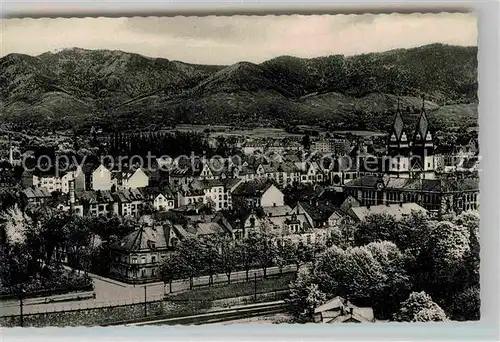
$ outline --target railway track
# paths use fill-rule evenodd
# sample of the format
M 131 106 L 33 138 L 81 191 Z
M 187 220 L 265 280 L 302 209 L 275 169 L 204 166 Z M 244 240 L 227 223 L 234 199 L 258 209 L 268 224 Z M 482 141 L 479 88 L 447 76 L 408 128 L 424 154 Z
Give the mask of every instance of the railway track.
M 276 302 L 272 302 L 255 304 L 234 308 L 209 312 L 201 314 L 181 317 L 158 319 L 125 324 L 127 326 L 161 325 L 193 325 L 212 324 L 226 321 L 235 320 L 252 317 L 262 316 L 284 312 L 285 310 L 285 301 L 278 301 Z

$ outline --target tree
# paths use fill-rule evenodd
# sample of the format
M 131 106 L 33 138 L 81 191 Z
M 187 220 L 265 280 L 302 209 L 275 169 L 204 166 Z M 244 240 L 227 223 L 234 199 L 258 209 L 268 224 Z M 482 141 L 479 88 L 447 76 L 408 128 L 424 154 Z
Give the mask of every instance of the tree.
M 181 241 L 175 253 L 179 256 L 179 259 L 174 259 L 179 261 L 179 265 L 178 269 L 180 276 L 184 277 L 189 278 L 190 284 L 190 289 L 194 288 L 193 287 L 193 278 L 201 275 L 201 273 L 207 266 L 203 264 L 204 256 L 204 249 L 202 245 L 198 239 L 194 237 L 185 239 Z
M 221 246 L 220 242 L 217 237 L 205 237 L 201 244 L 202 252 L 202 259 L 198 261 L 201 262 L 205 269 L 209 275 L 209 286 L 212 286 L 213 282 L 213 275 L 220 269 L 221 265 L 221 253 L 218 251 Z
M 463 289 L 462 280 L 463 280 L 464 260 L 466 256 L 470 253 L 470 233 L 468 228 L 464 226 L 459 226 L 449 222 L 440 222 L 432 234 L 429 243 L 429 253 L 432 260 L 431 275 L 433 282 L 432 286 L 434 295 L 444 296 L 447 293 L 455 293 Z
M 359 246 L 367 244 L 371 242 L 380 241 L 393 241 L 393 235 L 394 229 L 397 224 L 396 219 L 391 215 L 383 213 L 384 214 L 372 214 L 368 215 L 365 219 L 358 224 L 355 230 L 354 235 L 355 244 Z
M 392 320 L 399 322 L 433 322 L 446 321 L 447 317 L 445 313 L 439 305 L 435 303 L 429 295 L 422 291 L 423 292 L 412 292 L 407 300 L 401 303 L 401 307 L 393 316 Z
M 67 212 L 55 211 L 54 209 L 49 216 L 44 218 L 42 222 L 40 235 L 44 245 L 46 259 L 45 260 L 46 265 L 50 264 L 54 252 L 58 248 L 63 248 L 66 244 L 69 233 L 69 224 L 72 216 Z
M 3 225 L 4 232 L 7 244 L 21 244 L 25 242 L 27 230 L 29 230 L 32 223 L 32 221 L 30 217 L 21 211 L 17 204 L 0 213 L 0 221 Z
M 246 281 L 249 282 L 249 272 L 251 268 L 256 261 L 256 251 L 255 246 L 253 243 L 253 238 L 237 241 L 236 240 L 235 248 L 235 252 L 239 261 L 243 267 L 246 273 Z
M 309 270 L 302 269 L 298 274 L 296 280 L 290 283 L 290 296 L 285 300 L 288 306 L 289 311 L 297 322 L 307 322 L 313 320 L 314 309 L 326 301 L 326 296 L 319 288 L 318 284 L 314 283 L 314 279 Z
M 165 284 L 168 283 L 169 285 L 169 292 L 172 293 L 172 284 L 173 280 L 177 279 L 182 273 L 182 263 L 183 261 L 178 254 L 174 252 L 174 253 L 170 254 L 165 258 L 160 266 L 159 270 L 159 274 L 160 278 Z
M 321 291 L 331 295 L 339 295 L 349 299 L 363 306 L 373 306 L 377 316 L 385 318 L 391 315 L 397 308 L 401 300 L 405 298 L 410 289 L 410 281 L 405 269 L 405 257 L 393 243 L 384 241 L 369 244 L 365 246 L 342 249 L 336 246 L 331 247 L 321 254 L 317 261 L 314 273 Z
M 90 247 L 91 243 L 91 239 L 90 226 L 91 220 L 87 217 L 83 217 L 77 216 L 72 218 L 68 225 L 68 231 L 67 246 L 66 248 L 69 253 L 70 260 L 73 268 L 78 269 L 82 268 L 86 271 L 82 263 L 82 259 L 85 259 L 87 255 L 87 251 Z
M 253 242 L 255 247 L 255 258 L 258 263 L 263 271 L 263 277 L 266 278 L 267 276 L 267 268 L 272 266 L 275 257 L 276 251 L 276 247 L 274 243 L 270 239 L 267 235 L 263 234 L 259 234 L 253 238 Z
M 276 250 L 275 261 L 276 265 L 279 267 L 280 273 L 281 274 L 284 266 L 286 266 L 292 259 L 293 261 L 293 256 L 295 248 L 294 244 L 288 240 L 286 240 L 281 243 L 278 243 Z
M 299 270 L 300 266 L 310 259 L 312 256 L 313 251 L 311 246 L 306 245 L 301 241 L 297 243 L 293 243 L 290 247 L 290 261 L 291 261 L 296 265 L 297 271 Z
M 395 243 L 401 251 L 407 251 L 416 257 L 425 247 L 428 243 L 433 228 L 433 224 L 429 219 L 428 214 L 413 211 L 410 215 L 404 217 L 395 225 L 392 233 L 390 236 L 389 240 Z
M 228 280 L 229 285 L 231 281 L 231 275 L 234 270 L 240 261 L 239 258 L 238 248 L 234 241 L 229 238 L 224 238 L 220 240 L 220 246 L 221 250 L 220 261 L 221 268 L 227 276 Z
M 468 288 L 459 294 L 454 298 L 453 302 L 450 307 L 450 314 L 452 319 L 460 321 L 479 320 L 480 318 L 480 308 L 481 304 L 480 295 L 480 290 L 479 285 L 475 285 Z

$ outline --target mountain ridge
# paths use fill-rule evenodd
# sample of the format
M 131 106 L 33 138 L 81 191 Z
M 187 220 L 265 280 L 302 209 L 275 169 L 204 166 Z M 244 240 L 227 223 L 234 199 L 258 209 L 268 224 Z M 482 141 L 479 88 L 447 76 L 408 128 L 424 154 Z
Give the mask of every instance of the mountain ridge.
M 37 56 L 10 54 L 0 58 L 0 118 L 16 127 L 84 127 L 93 124 L 118 128 L 149 123 L 168 125 L 179 123 L 207 123 L 285 125 L 297 122 L 329 124 L 340 127 L 359 125 L 364 118 L 359 112 L 372 112 L 382 116 L 393 111 L 395 106 L 394 96 L 407 97 L 408 108 L 418 107 L 419 97 L 425 95 L 432 110 L 440 111 L 443 107 L 477 102 L 477 47 L 464 47 L 439 44 L 431 44 L 411 49 L 396 49 L 380 53 L 372 53 L 350 56 L 334 55 L 311 58 L 279 56 L 258 64 L 247 62 L 238 62 L 228 66 L 194 64 L 114 50 L 91 50 L 76 48 L 44 53 Z M 456 115 L 457 118 L 477 119 L 467 111 L 467 115 Z M 375 124 L 381 128 L 387 123 Z

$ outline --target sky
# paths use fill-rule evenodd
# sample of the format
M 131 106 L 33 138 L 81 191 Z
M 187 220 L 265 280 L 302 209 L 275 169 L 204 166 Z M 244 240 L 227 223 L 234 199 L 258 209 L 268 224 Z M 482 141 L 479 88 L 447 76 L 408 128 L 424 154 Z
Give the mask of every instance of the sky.
M 436 14 L 391 14 L 256 16 L 156 17 L 109 18 L 2 19 L 0 23 L 0 58 L 10 53 L 20 53 L 32 55 L 74 47 L 89 49 L 102 49 L 119 50 L 192 63 L 226 65 L 241 61 L 259 63 L 278 56 L 287 55 L 307 58 L 337 54 L 351 55 L 372 52 L 380 52 L 398 48 L 410 48 L 435 43 L 469 46 L 477 46 L 477 17 L 471 13 L 440 13 Z

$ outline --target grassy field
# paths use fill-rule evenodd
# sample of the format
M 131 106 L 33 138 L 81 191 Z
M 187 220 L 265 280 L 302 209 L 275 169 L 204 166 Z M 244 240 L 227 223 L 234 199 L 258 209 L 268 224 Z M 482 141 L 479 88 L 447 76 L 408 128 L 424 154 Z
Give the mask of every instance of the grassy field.
M 243 296 L 253 295 L 255 290 L 255 285 L 253 281 L 246 282 L 234 283 L 223 286 L 218 286 L 194 289 L 194 290 L 169 296 L 170 299 L 177 300 L 215 300 Z M 281 276 L 275 276 L 262 280 L 263 279 L 257 280 L 257 293 L 264 293 L 289 289 L 288 288 L 289 283 L 295 278 L 295 274 L 288 273 Z

